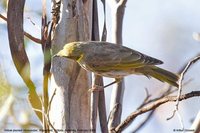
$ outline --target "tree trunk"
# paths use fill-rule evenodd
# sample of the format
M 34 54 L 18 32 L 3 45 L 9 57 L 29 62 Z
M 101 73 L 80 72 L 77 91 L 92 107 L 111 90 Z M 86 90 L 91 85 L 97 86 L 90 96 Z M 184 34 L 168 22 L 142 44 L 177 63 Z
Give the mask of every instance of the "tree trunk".
M 121 119 L 122 109 L 124 93 L 125 88 L 124 79 L 122 78 L 120 83 L 115 84 L 113 88 L 111 99 L 110 108 L 111 111 L 110 116 L 108 122 L 108 127 L 110 132 L 114 132 L 112 131 L 119 123 L 120 125 Z M 127 1 L 128 0 L 110 0 L 109 2 L 111 9 L 112 17 L 113 15 L 112 22 L 112 42 L 117 44 L 118 45 L 122 45 L 123 42 L 122 37 L 123 18 L 124 17 L 125 5 Z
M 52 58 L 52 66 L 51 89 L 51 95 L 56 88 L 56 93 L 53 98 L 51 105 L 50 114 L 50 120 L 53 125 L 55 129 L 59 129 L 71 131 L 90 130 L 90 93 L 88 93 L 88 90 L 91 86 L 91 75 L 80 67 L 78 64 L 70 60 L 62 58 Z M 66 43 L 76 41 L 86 41 L 90 40 L 91 34 L 91 23 L 92 17 L 91 19 L 92 11 L 92 0 L 62 0 L 61 16 L 60 21 L 56 28 L 55 34 L 53 38 L 52 45 L 52 53 L 54 54 L 61 50 Z

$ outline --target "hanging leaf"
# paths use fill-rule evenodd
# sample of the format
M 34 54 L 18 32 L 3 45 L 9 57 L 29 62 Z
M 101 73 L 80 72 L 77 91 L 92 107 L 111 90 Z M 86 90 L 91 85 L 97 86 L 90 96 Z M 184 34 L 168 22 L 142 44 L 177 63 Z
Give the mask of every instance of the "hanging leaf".
M 33 108 L 35 108 L 39 110 L 43 110 L 42 109 L 41 103 L 39 97 L 36 92 L 36 89 L 34 84 L 31 80 L 30 75 L 30 65 L 27 54 L 26 53 L 24 45 L 24 41 L 23 22 L 23 16 L 25 0 L 9 0 L 8 5 L 7 19 L 8 29 L 8 34 L 10 49 L 13 61 L 18 72 L 29 89 L 29 100 Z M 36 112 L 37 116 L 42 120 L 42 115 L 40 112 Z

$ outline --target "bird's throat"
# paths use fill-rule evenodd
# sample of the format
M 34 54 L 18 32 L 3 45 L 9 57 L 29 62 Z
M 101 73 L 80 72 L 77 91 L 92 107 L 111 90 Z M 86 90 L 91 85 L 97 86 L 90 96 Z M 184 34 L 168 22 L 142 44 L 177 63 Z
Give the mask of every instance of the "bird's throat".
M 79 58 L 75 60 L 78 62 L 79 63 L 80 63 L 84 55 L 82 53 Z

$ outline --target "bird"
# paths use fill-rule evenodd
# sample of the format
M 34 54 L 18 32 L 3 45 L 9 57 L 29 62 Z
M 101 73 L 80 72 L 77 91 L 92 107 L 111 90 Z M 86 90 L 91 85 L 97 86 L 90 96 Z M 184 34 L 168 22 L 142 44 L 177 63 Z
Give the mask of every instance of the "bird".
M 80 42 L 71 42 L 64 45 L 63 49 L 58 52 L 58 53 L 53 56 L 58 57 L 62 57 L 70 59 L 75 61 L 84 69 L 91 72 L 104 77 L 115 78 L 116 80 L 108 85 L 104 86 L 104 88 L 120 81 L 120 79 L 126 76 L 133 74 L 139 75 L 143 75 L 149 78 L 152 77 L 160 81 L 165 82 L 173 86 L 178 87 L 178 85 L 179 75 L 166 70 L 156 66 L 157 65 L 163 64 L 163 62 L 162 61 L 132 49 L 125 46 L 119 45 L 113 43 L 101 41 L 84 41 Z

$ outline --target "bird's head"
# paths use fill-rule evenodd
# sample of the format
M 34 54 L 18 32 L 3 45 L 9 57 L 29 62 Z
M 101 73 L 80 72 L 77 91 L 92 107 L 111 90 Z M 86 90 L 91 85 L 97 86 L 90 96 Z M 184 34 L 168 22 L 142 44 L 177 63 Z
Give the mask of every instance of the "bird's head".
M 80 45 L 80 43 L 78 42 L 73 42 L 69 43 L 65 44 L 65 45 L 62 50 L 61 50 L 54 56 L 57 57 L 63 57 L 75 60 L 77 61 L 78 59 L 82 57 L 82 51 Z

